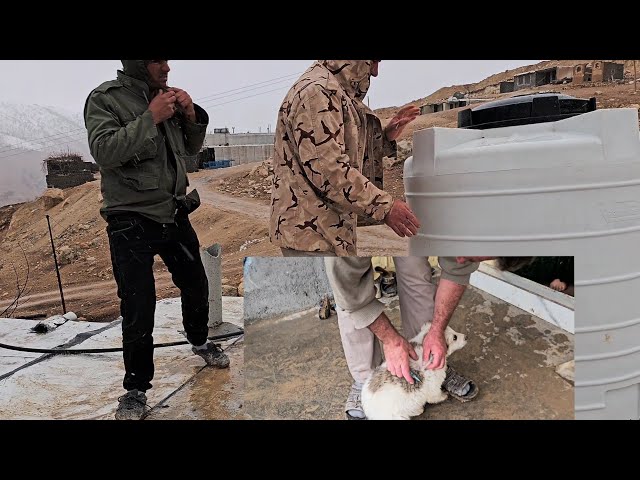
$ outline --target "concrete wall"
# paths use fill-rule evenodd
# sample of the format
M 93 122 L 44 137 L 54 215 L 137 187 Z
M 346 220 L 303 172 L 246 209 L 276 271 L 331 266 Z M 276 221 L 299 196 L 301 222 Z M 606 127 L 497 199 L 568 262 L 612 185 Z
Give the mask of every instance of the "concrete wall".
M 504 93 L 513 92 L 514 90 L 514 82 L 512 81 L 507 81 L 503 82 L 500 82 L 499 86 L 500 90 L 500 93 Z
M 66 161 L 48 160 L 46 163 L 47 169 L 47 173 L 52 174 L 63 174 L 78 173 L 87 171 L 92 172 L 98 172 L 99 170 L 98 166 L 94 162 L 74 161 Z
M 606 82 L 610 82 L 614 80 L 622 80 L 624 77 L 624 68 L 623 64 L 616 63 L 610 62 L 602 62 L 602 81 Z M 595 68 L 594 71 L 595 74 Z
M 47 188 L 58 188 L 62 189 L 69 188 L 76 186 L 95 180 L 94 174 L 90 172 L 84 172 L 65 174 L 50 174 L 46 175 Z
M 435 112 L 435 105 L 433 104 L 425 104 L 427 105 L 422 105 L 420 108 L 420 113 L 421 115 L 433 113 Z
M 514 77 L 514 91 L 527 88 L 531 88 L 535 83 L 535 76 L 536 76 L 535 72 L 530 72 L 523 74 Z
M 319 257 L 296 258 L 272 257 L 249 257 L 245 259 L 244 272 L 244 322 L 248 324 L 260 319 L 265 319 L 306 310 L 319 304 L 322 297 L 326 294 L 333 295 L 326 276 L 323 258 Z
M 535 86 L 539 86 L 546 85 L 550 84 L 556 80 L 556 68 L 551 68 L 549 69 L 539 70 L 535 72 Z
M 274 144 L 275 140 L 275 133 L 239 133 L 235 134 L 229 133 L 230 134 L 215 133 L 205 135 L 205 145 L 210 146 L 227 145 L 231 146 L 240 145 L 257 145 Z
M 566 79 L 571 79 L 573 78 L 574 68 L 573 66 L 558 66 L 556 69 L 556 80 L 560 81 Z
M 585 72 L 586 68 L 586 63 L 581 63 L 583 64 L 578 64 L 574 66 L 573 73 L 573 78 L 572 83 L 583 83 L 584 81 Z
M 266 145 L 247 145 L 225 146 L 215 146 L 214 148 L 216 160 L 232 160 L 234 161 L 233 165 L 247 164 L 248 163 L 262 162 L 273 156 L 274 150 L 274 144 L 268 144 Z
M 592 81 L 595 82 L 602 82 L 603 80 L 603 62 L 601 61 L 596 61 L 592 63 Z

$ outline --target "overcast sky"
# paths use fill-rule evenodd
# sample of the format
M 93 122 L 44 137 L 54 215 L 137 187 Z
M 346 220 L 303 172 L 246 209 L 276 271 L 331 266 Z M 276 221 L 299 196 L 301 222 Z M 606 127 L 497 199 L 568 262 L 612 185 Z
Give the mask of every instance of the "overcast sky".
M 174 60 L 170 63 L 169 84 L 185 89 L 197 103 L 207 110 L 210 116 L 210 129 L 217 127 L 234 127 L 236 132 L 273 130 L 278 108 L 288 88 L 303 71 L 311 64 L 312 60 L 278 61 L 258 60 L 252 61 L 210 60 L 188 61 Z M 114 78 L 121 65 L 120 61 L 33 61 L 0 61 L 0 102 L 35 104 L 59 107 L 81 113 L 87 94 L 100 83 Z M 370 108 L 396 106 L 429 95 L 439 88 L 455 84 L 472 83 L 504 70 L 535 63 L 540 60 L 417 60 L 413 61 L 385 60 L 380 63 L 379 77 L 373 78 L 369 94 Z

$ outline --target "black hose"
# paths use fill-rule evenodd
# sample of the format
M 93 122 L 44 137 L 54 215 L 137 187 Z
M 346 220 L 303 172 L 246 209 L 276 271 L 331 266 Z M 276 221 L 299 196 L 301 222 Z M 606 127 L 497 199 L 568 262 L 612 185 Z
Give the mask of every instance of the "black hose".
M 25 352 L 49 354 L 85 354 L 120 352 L 124 349 L 121 347 L 88 349 L 41 349 L 22 347 L 4 344 L 0 343 L 0 348 L 5 348 L 5 349 Z M 244 334 L 244 330 L 240 332 L 229 333 L 219 335 L 209 338 L 209 340 L 220 340 L 239 336 Z M 156 344 L 153 345 L 153 348 L 159 348 L 189 344 L 189 342 L 185 340 L 186 341 L 179 341 Z

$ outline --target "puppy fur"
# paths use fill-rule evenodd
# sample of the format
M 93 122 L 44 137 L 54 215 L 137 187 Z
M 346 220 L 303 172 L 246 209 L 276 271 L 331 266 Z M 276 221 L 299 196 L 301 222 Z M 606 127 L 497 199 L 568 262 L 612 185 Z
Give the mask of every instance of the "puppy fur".
M 424 337 L 431 327 L 431 323 L 427 323 L 415 337 L 409 340 L 419 358 L 416 362 L 410 358 L 410 366 L 417 374 L 421 381 L 411 385 L 403 378 L 396 377 L 388 371 L 386 361 L 374 370 L 363 385 L 361 400 L 366 417 L 373 420 L 394 419 L 402 419 L 407 420 L 423 413 L 426 403 L 435 404 L 446 400 L 448 395 L 442 388 L 446 375 L 446 361 L 443 369 L 433 370 L 428 370 L 423 359 L 423 341 Z M 447 345 L 447 357 L 452 353 L 460 349 L 466 345 L 466 336 L 447 327 L 445 331 L 445 338 Z

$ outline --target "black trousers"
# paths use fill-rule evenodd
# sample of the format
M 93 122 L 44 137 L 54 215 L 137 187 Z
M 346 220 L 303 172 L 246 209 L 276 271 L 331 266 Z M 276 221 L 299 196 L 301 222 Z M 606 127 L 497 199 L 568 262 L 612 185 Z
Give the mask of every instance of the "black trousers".
M 140 215 L 132 214 L 109 215 L 107 228 L 114 276 L 117 284 L 121 307 L 125 372 L 123 387 L 127 390 L 139 389 L 145 391 L 153 386 L 150 382 L 154 375 L 153 352 L 153 332 L 156 301 L 155 282 L 152 269 L 156 253 L 160 256 L 171 274 L 174 284 L 180 289 L 184 330 L 190 343 L 200 346 L 207 341 L 208 329 L 208 283 L 200 255 L 198 238 L 186 215 L 177 216 L 175 224 L 161 224 Z

